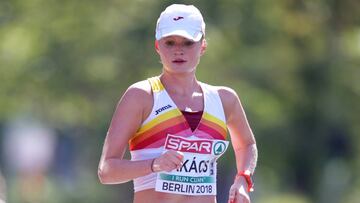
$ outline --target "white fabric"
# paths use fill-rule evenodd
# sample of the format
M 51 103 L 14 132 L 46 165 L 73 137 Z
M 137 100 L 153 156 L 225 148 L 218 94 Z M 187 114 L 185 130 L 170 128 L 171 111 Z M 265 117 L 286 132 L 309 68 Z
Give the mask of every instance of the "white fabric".
M 225 113 L 224 112 L 222 103 L 216 87 L 204 83 L 200 83 L 203 92 L 204 98 L 204 112 L 210 114 L 226 123 Z M 177 108 L 176 104 L 172 100 L 165 89 L 164 90 L 155 92 L 153 91 L 154 104 L 153 105 L 152 111 L 149 116 L 142 124 L 143 126 L 163 113 Z M 143 160 L 152 159 L 160 156 L 163 151 L 164 147 L 159 148 L 145 149 L 131 151 L 131 160 Z M 153 188 L 155 188 L 156 173 L 151 173 L 151 174 L 141 177 L 134 179 L 134 190 L 135 192 Z M 165 109 L 163 107 L 168 105 L 172 106 Z M 159 109 L 163 109 L 160 113 L 156 113 Z
M 131 160 L 135 161 L 152 159 L 160 156 L 163 151 L 164 147 L 159 147 L 161 148 L 146 149 L 131 151 Z M 134 186 L 134 191 L 136 192 L 152 188 L 155 188 L 156 174 L 157 173 L 151 173 L 151 174 L 144 176 L 136 178 L 133 180 Z
M 219 93 L 218 95 L 217 87 L 208 84 L 202 83 L 200 83 L 203 91 L 204 97 L 204 112 L 206 112 L 214 116 L 219 119 L 225 123 L 226 123 L 226 120 L 224 111 L 221 99 Z
M 183 164 L 179 169 L 168 172 L 164 171 L 158 173 L 156 183 L 156 191 L 176 194 L 189 195 L 216 195 L 216 178 L 217 174 L 216 167 L 216 161 L 226 150 L 228 146 L 228 141 L 212 139 L 205 139 L 192 136 L 185 138 L 181 136 L 176 136 L 168 134 L 165 146 L 165 150 L 174 150 L 182 152 L 184 157 Z
M 164 37 L 175 35 L 181 36 L 190 39 L 194 41 L 199 41 L 205 32 L 205 23 L 201 14 L 199 10 L 193 5 L 174 4 L 169 6 L 163 11 L 158 19 L 156 29 L 156 39 L 159 40 Z

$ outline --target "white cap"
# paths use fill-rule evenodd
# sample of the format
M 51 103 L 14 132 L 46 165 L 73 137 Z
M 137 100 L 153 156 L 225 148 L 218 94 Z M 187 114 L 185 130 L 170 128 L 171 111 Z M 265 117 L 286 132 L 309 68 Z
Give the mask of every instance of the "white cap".
M 175 35 L 181 36 L 190 39 L 194 41 L 199 41 L 205 33 L 205 23 L 201 14 L 199 10 L 195 6 L 191 5 L 176 4 L 172 4 L 165 9 L 160 15 L 157 21 L 156 32 L 156 39 L 159 40 L 164 37 Z

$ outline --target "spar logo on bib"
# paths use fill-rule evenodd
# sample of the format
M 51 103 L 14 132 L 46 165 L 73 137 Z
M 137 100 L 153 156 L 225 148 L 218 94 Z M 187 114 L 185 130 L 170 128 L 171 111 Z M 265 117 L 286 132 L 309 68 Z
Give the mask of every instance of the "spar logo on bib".
M 188 139 L 181 137 L 172 135 L 168 135 L 165 145 L 165 149 L 178 151 L 185 152 L 195 153 L 204 154 L 211 154 L 212 146 L 213 142 L 209 140 L 195 139 L 197 140 Z
M 225 152 L 225 151 L 227 148 L 226 144 L 224 143 L 226 142 L 221 141 L 217 141 L 216 143 L 215 141 L 214 148 L 214 154 L 216 155 L 220 155 Z

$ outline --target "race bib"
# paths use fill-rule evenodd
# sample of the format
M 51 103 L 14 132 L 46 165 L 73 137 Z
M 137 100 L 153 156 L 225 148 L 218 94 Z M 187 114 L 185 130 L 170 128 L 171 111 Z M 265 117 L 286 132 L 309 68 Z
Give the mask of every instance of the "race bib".
M 216 195 L 216 160 L 226 151 L 229 142 L 223 140 L 203 139 L 193 136 L 186 138 L 180 136 L 168 135 L 165 143 L 164 152 L 171 150 L 182 152 L 184 156 L 182 167 L 169 172 L 162 172 L 157 174 L 156 185 L 155 190 L 161 192 L 172 193 L 186 195 Z

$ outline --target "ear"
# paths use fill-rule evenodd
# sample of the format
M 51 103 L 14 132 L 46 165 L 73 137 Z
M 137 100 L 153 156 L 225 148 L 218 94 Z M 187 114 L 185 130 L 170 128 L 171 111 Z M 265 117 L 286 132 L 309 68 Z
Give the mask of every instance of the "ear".
M 159 53 L 159 44 L 158 40 L 155 40 L 154 45 L 156 52 Z
M 202 40 L 201 50 L 200 54 L 201 56 L 205 53 L 207 46 L 207 42 L 205 38 Z

